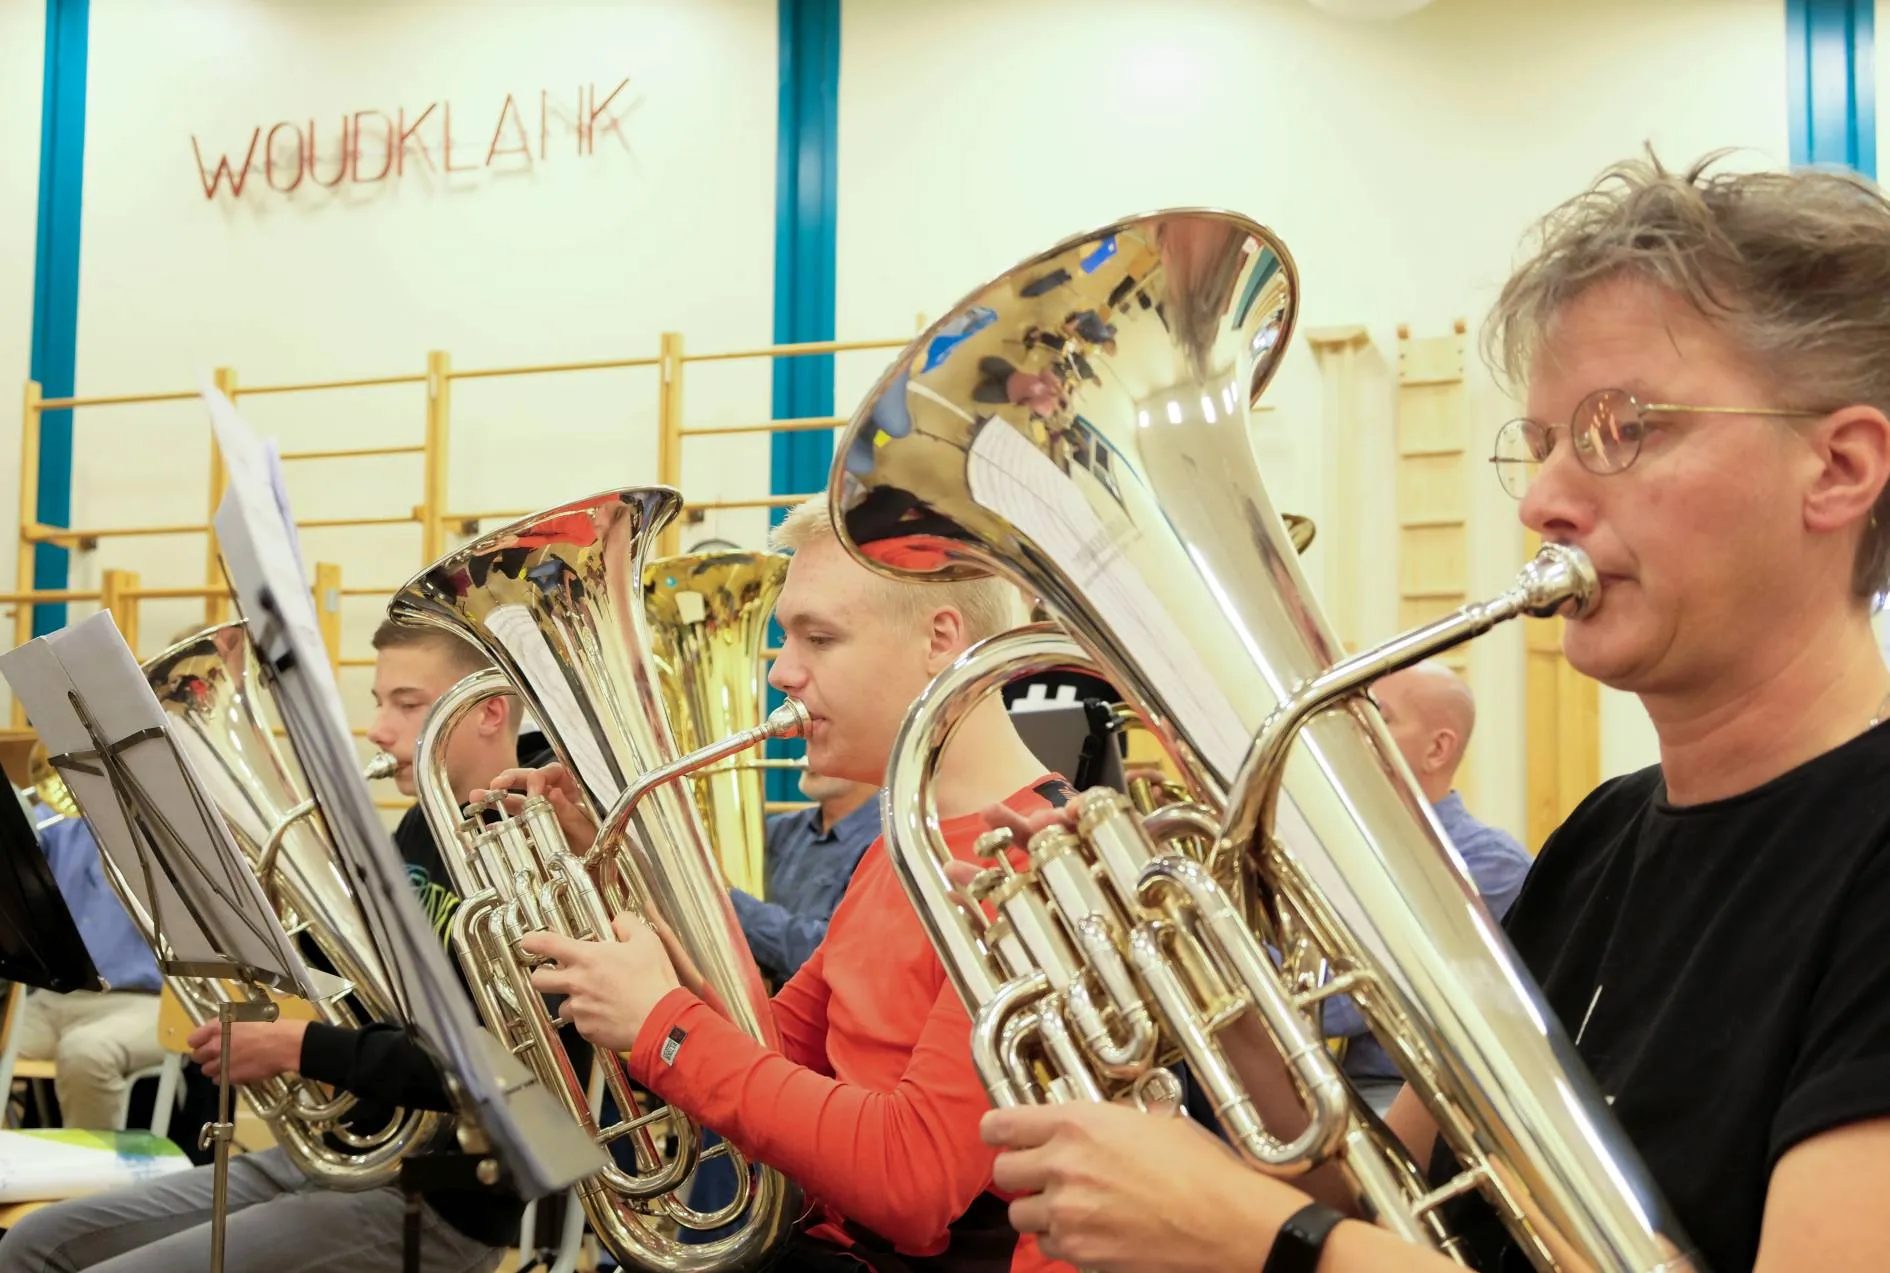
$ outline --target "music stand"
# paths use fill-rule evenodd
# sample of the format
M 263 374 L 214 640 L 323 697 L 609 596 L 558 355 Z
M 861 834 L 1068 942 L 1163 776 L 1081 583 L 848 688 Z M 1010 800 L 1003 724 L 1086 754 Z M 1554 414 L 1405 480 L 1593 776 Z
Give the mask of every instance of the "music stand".
M 108 990 L 85 946 L 75 920 L 58 887 L 35 831 L 19 800 L 0 800 L 0 863 L 0 979 L 59 993 Z
M 346 992 L 347 983 L 306 968 L 184 752 L 176 746 L 163 711 L 109 614 L 102 613 L 0 656 L 0 671 L 32 720 L 99 844 L 104 868 L 167 976 L 232 979 L 246 986 L 245 1000 L 218 1004 L 224 1058 L 228 1058 L 231 1027 L 236 1020 L 274 1020 L 278 1012 L 265 987 L 319 1001 Z M 228 1205 L 228 1160 L 234 1129 L 228 1064 L 219 1075 L 219 1119 L 205 1129 L 201 1144 L 215 1146 L 211 1269 L 222 1273 Z
M 232 592 L 248 624 L 262 674 L 271 681 L 282 722 L 389 975 L 393 997 L 420 1042 L 435 1053 L 461 1118 L 460 1141 L 471 1153 L 430 1155 L 431 1162 L 403 1161 L 402 1178 L 412 1206 L 423 1177 L 491 1185 L 503 1161 L 522 1197 L 531 1199 L 563 1190 L 606 1166 L 606 1156 L 515 1056 L 479 1024 L 439 941 L 412 895 L 404 863 L 387 834 L 363 779 L 296 545 L 293 517 L 268 451 L 221 392 L 206 383 L 203 393 L 229 479 L 214 520 Z

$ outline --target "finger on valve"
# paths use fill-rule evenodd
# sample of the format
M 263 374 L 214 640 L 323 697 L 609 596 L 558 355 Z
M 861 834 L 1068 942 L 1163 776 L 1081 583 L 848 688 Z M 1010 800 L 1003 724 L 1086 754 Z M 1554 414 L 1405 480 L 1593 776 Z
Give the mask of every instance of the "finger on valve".
M 1025 815 L 1004 804 L 997 804 L 984 809 L 982 817 L 993 830 L 1009 830 L 1018 846 L 1026 846 L 1034 835 L 1048 827 L 1058 824 L 1073 828 L 1075 824 L 1074 810 L 1068 806 L 1038 810 Z
M 520 769 L 509 769 L 501 772 L 491 778 L 485 787 L 473 790 L 470 794 L 474 800 L 488 800 L 501 799 L 508 793 L 522 788 L 527 780 L 526 776 L 532 771 Z
M 558 791 L 566 786 L 566 776 L 562 764 L 554 762 L 537 768 L 516 767 L 504 770 L 493 778 L 485 789 L 474 793 L 476 797 L 488 798 L 500 792 L 516 793 L 525 796 L 538 796 Z

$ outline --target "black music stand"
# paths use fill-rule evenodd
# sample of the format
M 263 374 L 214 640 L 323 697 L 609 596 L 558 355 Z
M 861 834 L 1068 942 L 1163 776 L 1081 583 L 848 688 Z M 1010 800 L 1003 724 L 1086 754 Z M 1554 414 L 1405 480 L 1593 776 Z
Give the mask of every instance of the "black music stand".
M 63 994 L 75 991 L 103 991 L 108 989 L 87 951 L 73 915 L 60 892 L 32 824 L 18 799 L 0 801 L 0 889 L 0 979 Z
M 389 975 L 396 1004 L 421 1043 L 434 1051 L 461 1119 L 458 1140 L 469 1152 L 414 1155 L 403 1161 L 401 1177 L 409 1201 L 408 1264 L 417 1261 L 418 1192 L 433 1182 L 491 1187 L 505 1170 L 526 1200 L 561 1191 L 606 1166 L 606 1156 L 512 1053 L 481 1026 L 430 924 L 413 901 L 405 866 L 381 823 L 360 768 L 296 545 L 288 499 L 266 449 L 221 392 L 207 384 L 202 393 L 230 477 L 214 520 L 228 578 L 289 738 Z
M 231 1026 L 237 1020 L 275 1020 L 278 1010 L 266 987 L 318 1001 L 346 992 L 345 981 L 307 969 L 183 752 L 177 747 L 162 709 L 109 614 L 101 614 L 0 656 L 0 669 L 52 753 L 51 762 L 80 806 L 99 844 L 103 867 L 167 976 L 231 979 L 247 986 L 243 1000 L 219 1002 L 223 1055 L 228 1057 Z M 219 1119 L 204 1129 L 202 1144 L 215 1147 L 211 1269 L 223 1270 L 228 1204 L 228 1162 L 234 1128 L 228 1067 L 219 1075 Z

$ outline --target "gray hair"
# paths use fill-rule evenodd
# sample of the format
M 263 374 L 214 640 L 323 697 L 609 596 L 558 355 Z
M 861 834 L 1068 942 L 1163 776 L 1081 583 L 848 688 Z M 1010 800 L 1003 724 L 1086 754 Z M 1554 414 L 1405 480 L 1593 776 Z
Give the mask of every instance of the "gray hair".
M 1533 252 L 1505 283 L 1483 330 L 1483 354 L 1501 381 L 1520 386 L 1555 314 L 1589 286 L 1622 275 L 1638 276 L 1675 292 L 1750 352 L 1786 399 L 1814 410 L 1862 403 L 1890 414 L 1890 202 L 1872 183 L 1845 171 L 1707 172 L 1729 152 L 1714 152 L 1681 174 L 1666 169 L 1649 149 L 1644 157 L 1610 167 L 1589 189 L 1549 213 L 1535 226 Z M 1890 494 L 1887 487 L 1862 533 L 1851 581 L 1858 596 L 1871 596 L 1890 582 Z

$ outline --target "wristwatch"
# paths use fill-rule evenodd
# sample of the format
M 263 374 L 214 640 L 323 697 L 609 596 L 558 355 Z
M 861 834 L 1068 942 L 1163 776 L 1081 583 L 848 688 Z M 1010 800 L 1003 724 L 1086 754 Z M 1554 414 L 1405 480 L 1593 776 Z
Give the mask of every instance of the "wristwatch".
M 1313 1202 L 1300 1209 L 1285 1221 L 1275 1239 L 1261 1273 L 1315 1273 L 1326 1241 L 1332 1230 L 1345 1218 L 1340 1212 L 1322 1203 Z

